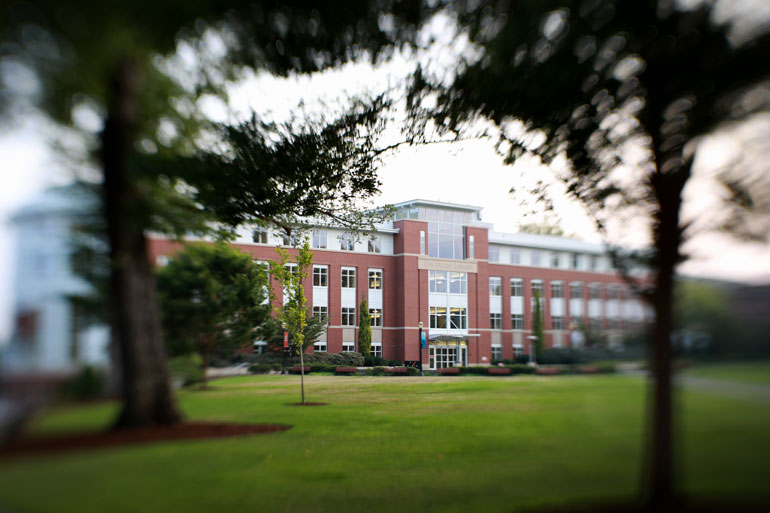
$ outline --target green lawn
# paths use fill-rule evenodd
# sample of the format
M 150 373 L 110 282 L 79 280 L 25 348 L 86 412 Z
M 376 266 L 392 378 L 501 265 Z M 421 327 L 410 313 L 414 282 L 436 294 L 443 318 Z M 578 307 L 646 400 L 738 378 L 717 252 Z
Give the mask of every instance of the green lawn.
M 765 361 L 762 360 L 750 362 L 735 362 L 712 364 L 699 364 L 688 369 L 684 374 L 699 377 L 726 380 L 753 384 L 770 385 L 770 361 Z
M 174 442 L 4 462 L 0 467 L 0 510 L 31 512 L 144 512 L 289 511 L 293 512 L 432 511 L 440 512 L 509 511 L 527 507 L 633 496 L 639 483 L 645 384 L 640 377 L 622 376 L 386 378 L 314 376 L 307 377 L 308 400 L 329 402 L 329 406 L 300 408 L 286 405 L 299 399 L 297 376 L 260 376 L 217 380 L 212 391 L 185 391 L 179 396 L 188 418 L 223 421 L 285 423 L 295 426 L 286 432 L 230 439 Z M 770 474 L 770 408 L 688 391 L 681 400 L 684 488 L 703 497 L 730 497 L 767 502 L 770 498 L 766 477 Z M 101 427 L 114 413 L 114 405 L 97 405 L 57 412 L 44 418 L 35 428 L 48 432 Z

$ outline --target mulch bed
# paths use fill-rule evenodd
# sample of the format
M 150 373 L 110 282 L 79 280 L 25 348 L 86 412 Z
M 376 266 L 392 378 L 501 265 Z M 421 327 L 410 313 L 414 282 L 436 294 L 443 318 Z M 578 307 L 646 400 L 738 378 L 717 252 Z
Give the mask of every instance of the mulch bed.
M 292 426 L 276 424 L 237 424 L 190 422 L 171 426 L 156 426 L 144 428 L 101 432 L 77 433 L 60 436 L 38 437 L 21 437 L 9 443 L 0 452 L 3 457 L 21 457 L 31 455 L 46 455 L 74 451 L 145 444 L 156 442 L 174 440 L 222 438 L 258 434 L 264 434 L 287 430 Z

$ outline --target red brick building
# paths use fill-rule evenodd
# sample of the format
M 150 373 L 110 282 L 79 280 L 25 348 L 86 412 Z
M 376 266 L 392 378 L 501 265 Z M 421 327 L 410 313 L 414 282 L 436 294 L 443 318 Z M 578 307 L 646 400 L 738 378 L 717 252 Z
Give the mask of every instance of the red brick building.
M 367 297 L 372 327 L 372 352 L 390 360 L 415 361 L 420 360 L 419 328 L 421 321 L 427 337 L 422 356 L 426 369 L 458 365 L 489 364 L 492 360 L 530 353 L 535 290 L 541 298 L 547 348 L 582 344 L 582 322 L 605 333 L 610 343 L 619 343 L 622 333 L 645 320 L 641 301 L 631 296 L 599 245 L 553 236 L 495 233 L 490 224 L 481 222 L 480 207 L 420 200 L 397 204 L 394 221 L 378 227 L 375 237 L 359 239 L 335 227 L 316 226 L 307 232 L 314 252 L 313 269 L 305 284 L 309 305 L 315 315 L 327 315 L 329 322 L 327 333 L 310 351 L 356 351 L 359 302 Z M 290 243 L 278 230 L 244 229 L 233 245 L 264 263 L 277 258 L 274 247 Z M 150 253 L 160 266 L 179 249 L 179 244 L 151 237 Z M 283 293 L 274 281 L 273 289 L 279 301 Z

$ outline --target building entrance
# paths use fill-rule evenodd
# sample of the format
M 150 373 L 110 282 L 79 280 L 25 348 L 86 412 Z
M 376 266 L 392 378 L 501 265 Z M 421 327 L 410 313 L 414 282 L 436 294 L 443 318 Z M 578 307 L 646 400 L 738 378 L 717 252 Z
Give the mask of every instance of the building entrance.
M 433 370 L 458 366 L 462 366 L 467 365 L 467 346 L 464 340 L 458 343 L 450 343 L 431 345 L 429 348 L 429 355 L 430 369 Z

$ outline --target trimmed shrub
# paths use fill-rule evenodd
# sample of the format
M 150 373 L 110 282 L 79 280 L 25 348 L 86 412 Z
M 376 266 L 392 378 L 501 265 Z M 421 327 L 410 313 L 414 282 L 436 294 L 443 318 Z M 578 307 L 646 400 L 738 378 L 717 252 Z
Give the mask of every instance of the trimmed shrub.
M 386 376 L 385 367 L 374 367 L 368 371 L 368 374 L 372 376 Z
M 262 374 L 269 373 L 273 368 L 272 364 L 262 363 L 253 364 L 249 366 L 248 371 L 255 374 Z M 280 365 L 279 368 L 280 370 Z
M 488 375 L 488 368 L 490 367 L 484 366 L 475 366 L 471 367 L 459 367 L 461 375 Z
M 617 372 L 617 365 L 612 362 L 598 362 L 593 366 L 596 367 L 599 373 L 613 373 Z
M 69 399 L 89 399 L 103 395 L 105 388 L 105 380 L 103 375 L 90 366 L 84 366 L 77 375 L 62 384 L 61 392 L 63 396 Z
M 408 367 L 406 368 L 407 372 L 407 375 L 410 376 L 415 376 L 419 375 L 419 369 L 415 367 Z
M 190 354 L 178 356 L 170 359 L 168 365 L 170 374 L 173 380 L 179 382 L 182 386 L 186 386 L 203 381 L 202 358 L 196 353 L 190 353 Z
M 339 366 L 347 366 L 360 367 L 364 366 L 364 357 L 360 353 L 354 352 L 332 353 L 319 352 L 316 353 L 304 355 L 304 361 L 306 365 L 320 364 L 324 364 L 336 367 Z M 296 363 L 297 358 L 293 358 L 293 363 Z
M 513 374 L 534 374 L 536 370 L 535 366 L 531 366 L 523 364 L 514 364 L 505 366 L 511 370 Z
M 364 366 L 368 367 L 385 366 L 389 365 L 389 361 L 381 357 L 369 355 L 364 357 Z

